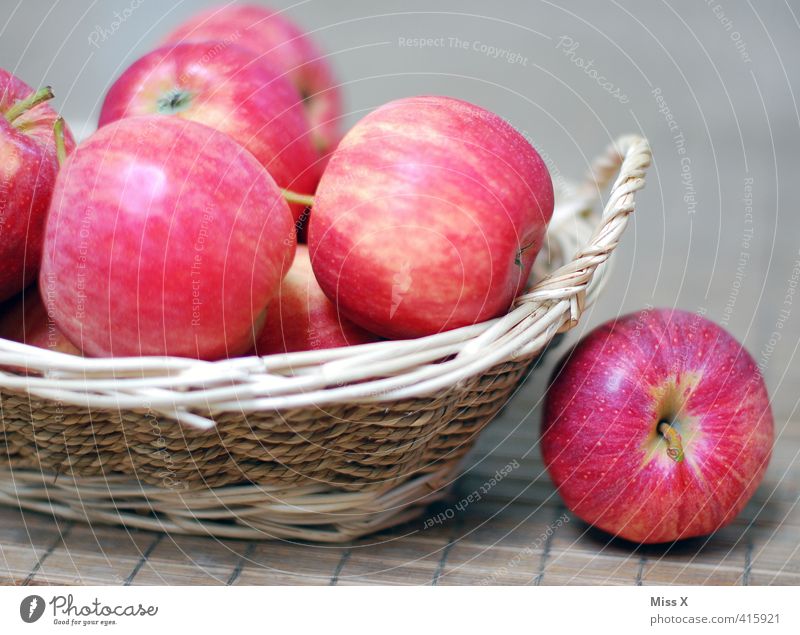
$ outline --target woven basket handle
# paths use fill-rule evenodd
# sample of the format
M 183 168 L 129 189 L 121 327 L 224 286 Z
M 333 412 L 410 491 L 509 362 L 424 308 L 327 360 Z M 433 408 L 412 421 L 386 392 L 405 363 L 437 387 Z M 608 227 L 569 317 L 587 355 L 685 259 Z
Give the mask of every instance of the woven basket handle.
M 538 308 L 544 302 L 570 301 L 569 314 L 559 331 L 568 330 L 577 324 L 580 317 L 587 306 L 586 297 L 593 289 L 596 270 L 607 262 L 627 225 L 629 216 L 634 210 L 634 194 L 645 186 L 645 172 L 651 161 L 651 152 L 647 139 L 633 135 L 620 138 L 608 147 L 605 153 L 593 162 L 588 178 L 577 188 L 574 197 L 573 213 L 578 213 L 591 208 L 616 173 L 617 177 L 612 186 L 598 226 L 585 246 L 581 247 L 571 260 L 542 279 L 528 292 L 517 297 L 516 306 L 531 304 Z

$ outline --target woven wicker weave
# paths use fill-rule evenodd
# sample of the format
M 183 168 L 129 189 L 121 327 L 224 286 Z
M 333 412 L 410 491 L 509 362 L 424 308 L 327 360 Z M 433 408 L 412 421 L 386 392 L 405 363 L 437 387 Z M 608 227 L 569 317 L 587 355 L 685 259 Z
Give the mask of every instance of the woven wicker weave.
M 85 359 L 0 339 L 0 387 L 3 435 L 0 439 L 0 501 L 69 518 L 180 532 L 247 538 L 281 537 L 325 541 L 347 540 L 415 517 L 434 499 L 442 497 L 479 432 L 505 404 L 533 362 L 557 334 L 573 327 L 604 284 L 606 263 L 625 228 L 651 156 L 647 142 L 639 137 L 624 137 L 594 163 L 588 182 L 559 197 L 544 249 L 533 272 L 536 283 L 503 318 L 415 340 L 382 342 L 347 348 L 210 362 L 173 358 Z M 603 189 L 616 175 L 601 218 L 594 212 Z

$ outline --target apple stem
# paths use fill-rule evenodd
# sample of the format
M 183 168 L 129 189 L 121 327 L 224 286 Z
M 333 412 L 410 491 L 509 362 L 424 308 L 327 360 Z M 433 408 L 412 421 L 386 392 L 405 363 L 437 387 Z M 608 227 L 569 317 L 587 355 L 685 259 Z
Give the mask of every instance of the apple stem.
M 45 86 L 24 99 L 18 101 L 6 112 L 5 117 L 9 123 L 13 123 L 19 116 L 38 105 L 53 98 L 54 94 L 50 86 Z
M 302 194 L 286 189 L 282 189 L 282 193 L 285 199 L 290 203 L 302 204 L 307 207 L 312 207 L 314 204 L 314 197 L 311 195 L 306 195 Z
M 682 461 L 684 458 L 684 454 L 681 437 L 677 430 L 672 425 L 667 422 L 661 422 L 658 427 L 658 431 L 665 437 L 668 446 L 667 451 L 668 456 L 677 463 Z
M 162 114 L 174 114 L 188 109 L 191 105 L 193 96 L 191 92 L 180 88 L 176 88 L 169 91 L 157 100 L 157 104 L 158 112 Z
M 66 148 L 64 132 L 64 125 L 65 123 L 63 117 L 59 116 L 55 121 L 54 126 L 54 136 L 57 160 L 60 168 L 66 159 Z
M 535 241 L 531 241 L 526 244 L 518 249 L 515 256 L 515 263 L 518 267 L 523 268 L 522 257 L 525 251 L 533 247 Z

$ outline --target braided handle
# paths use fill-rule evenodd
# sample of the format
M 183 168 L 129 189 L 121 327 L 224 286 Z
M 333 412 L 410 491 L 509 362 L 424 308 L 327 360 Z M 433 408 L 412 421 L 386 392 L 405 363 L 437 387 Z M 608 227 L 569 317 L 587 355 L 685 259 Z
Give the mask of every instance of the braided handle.
M 544 301 L 556 302 L 566 299 L 570 300 L 570 316 L 560 330 L 567 330 L 576 324 L 587 305 L 586 294 L 599 291 L 593 284 L 597 269 L 608 261 L 627 225 L 629 216 L 635 209 L 634 194 L 645 186 L 645 172 L 651 161 L 651 152 L 647 140 L 638 136 L 624 136 L 609 146 L 604 155 L 594 161 L 589 176 L 576 192 L 574 211 L 589 209 L 616 173 L 617 177 L 612 187 L 599 224 L 586 246 L 580 248 L 571 260 L 545 277 L 528 292 L 519 296 L 516 302 L 517 306 L 532 304 L 538 306 Z

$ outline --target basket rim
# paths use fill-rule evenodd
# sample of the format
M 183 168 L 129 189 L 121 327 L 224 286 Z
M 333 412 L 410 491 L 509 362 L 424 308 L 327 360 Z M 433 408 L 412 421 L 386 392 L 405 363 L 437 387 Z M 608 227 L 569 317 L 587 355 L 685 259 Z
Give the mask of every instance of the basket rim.
M 484 322 L 410 340 L 390 340 L 339 348 L 208 361 L 177 357 L 84 358 L 0 338 L 0 388 L 46 400 L 88 408 L 150 410 L 194 427 L 207 428 L 215 426 L 211 414 L 223 412 L 244 413 L 267 409 L 281 410 L 337 403 L 363 404 L 417 398 L 455 387 L 505 362 L 535 356 L 559 333 L 573 328 L 603 287 L 608 275 L 607 263 L 627 225 L 637 191 L 643 188 L 651 154 L 647 140 L 635 134 L 618 138 L 593 162 L 586 180 L 557 202 L 542 252 L 558 265 L 552 272 L 537 271 L 539 280 L 530 290 L 518 296 L 507 314 Z M 599 221 L 594 211 L 606 186 L 616 174 Z

